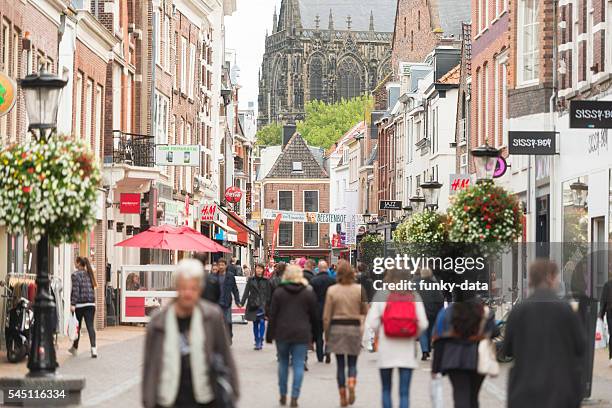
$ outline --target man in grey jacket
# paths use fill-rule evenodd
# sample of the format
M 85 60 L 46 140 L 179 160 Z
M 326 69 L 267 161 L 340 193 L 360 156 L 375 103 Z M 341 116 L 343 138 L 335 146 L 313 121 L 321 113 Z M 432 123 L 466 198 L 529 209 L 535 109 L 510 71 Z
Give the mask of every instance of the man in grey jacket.
M 152 318 L 148 326 L 145 345 L 142 390 L 143 407 L 159 407 L 200 406 L 211 408 L 227 406 L 227 399 L 234 400 L 238 398 L 238 383 L 237 374 L 222 313 L 218 305 L 200 299 L 204 274 L 202 263 L 193 259 L 183 259 L 178 265 L 176 276 L 177 299 Z M 218 382 L 217 375 L 224 370 L 224 382 Z M 226 383 L 228 387 L 219 387 L 218 383 Z

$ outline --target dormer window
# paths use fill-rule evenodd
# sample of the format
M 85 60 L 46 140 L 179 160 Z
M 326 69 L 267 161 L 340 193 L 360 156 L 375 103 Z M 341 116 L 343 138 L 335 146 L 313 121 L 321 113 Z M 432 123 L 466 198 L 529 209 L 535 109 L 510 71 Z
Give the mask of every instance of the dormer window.
M 302 162 L 300 161 L 293 161 L 292 164 L 292 171 L 295 172 L 301 172 L 303 171 Z

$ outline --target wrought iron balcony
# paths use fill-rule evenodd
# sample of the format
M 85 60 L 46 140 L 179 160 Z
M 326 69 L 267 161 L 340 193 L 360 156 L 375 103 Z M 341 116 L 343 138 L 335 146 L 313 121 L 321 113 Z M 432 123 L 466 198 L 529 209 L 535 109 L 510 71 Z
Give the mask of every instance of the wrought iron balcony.
M 113 163 L 121 163 L 133 166 L 142 167 L 154 167 L 155 163 L 155 141 L 153 136 L 121 132 L 122 131 L 113 131 Z

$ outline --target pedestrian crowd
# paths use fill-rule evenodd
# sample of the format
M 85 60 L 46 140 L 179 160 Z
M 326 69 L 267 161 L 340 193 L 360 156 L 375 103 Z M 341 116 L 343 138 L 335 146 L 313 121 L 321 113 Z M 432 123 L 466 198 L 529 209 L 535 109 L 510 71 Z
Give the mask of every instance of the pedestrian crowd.
M 357 363 L 362 349 L 376 352 L 380 379 L 381 406 L 392 408 L 394 373 L 398 376 L 399 408 L 410 407 L 410 387 L 413 371 L 420 366 L 417 355 L 421 349 L 421 361 L 430 361 L 432 384 L 438 384 L 445 375 L 451 382 L 454 408 L 478 408 L 480 389 L 486 377 L 498 375 L 499 371 L 493 339 L 499 335 L 500 328 L 493 312 L 475 292 L 454 292 L 452 302 L 447 302 L 444 293 L 433 291 L 412 291 L 374 292 L 366 265 L 352 266 L 342 259 L 332 269 L 325 260 L 301 258 L 285 263 L 256 264 L 252 271 L 235 260 L 229 266 L 223 258 L 212 265 L 194 259 L 185 259 L 179 262 L 176 273 L 177 298 L 153 318 L 147 328 L 142 396 L 145 407 L 232 407 L 239 395 L 238 379 L 231 350 L 232 334 L 232 304 L 245 308 L 245 319 L 252 322 L 254 351 L 262 350 L 264 343 L 275 343 L 278 368 L 278 401 L 281 406 L 298 407 L 302 383 L 308 370 L 308 352 L 313 349 L 318 363 L 331 364 L 331 354 L 335 357 L 339 407 L 353 405 L 357 399 Z M 587 340 L 579 314 L 558 297 L 559 275 L 557 266 L 549 260 L 537 260 L 529 268 L 530 295 L 514 307 L 506 323 L 502 354 L 514 360 L 509 377 L 507 402 L 508 408 L 579 408 L 583 395 L 582 380 Z M 412 279 L 436 282 L 433 270 L 423 268 L 414 276 L 409 271 L 395 269 L 386 271 L 384 282 L 397 283 Z M 612 286 L 609 282 L 603 297 L 601 318 L 612 315 Z M 244 291 L 240 297 L 235 277 L 239 274 L 249 275 Z M 441 388 L 432 387 L 432 405 L 436 406 Z M 533 339 L 554 339 L 545 345 Z

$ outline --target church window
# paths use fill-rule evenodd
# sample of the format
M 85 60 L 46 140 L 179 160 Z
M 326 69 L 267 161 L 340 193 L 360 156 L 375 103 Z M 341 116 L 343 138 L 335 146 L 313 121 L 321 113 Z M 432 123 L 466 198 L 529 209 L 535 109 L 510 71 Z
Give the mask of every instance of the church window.
M 309 78 L 310 100 L 319 100 L 323 99 L 323 63 L 321 57 L 313 57 L 311 60 L 309 70 Z
M 339 89 L 339 96 L 343 99 L 350 99 L 359 96 L 362 90 L 360 66 L 354 58 L 349 57 L 342 60 L 338 67 Z

